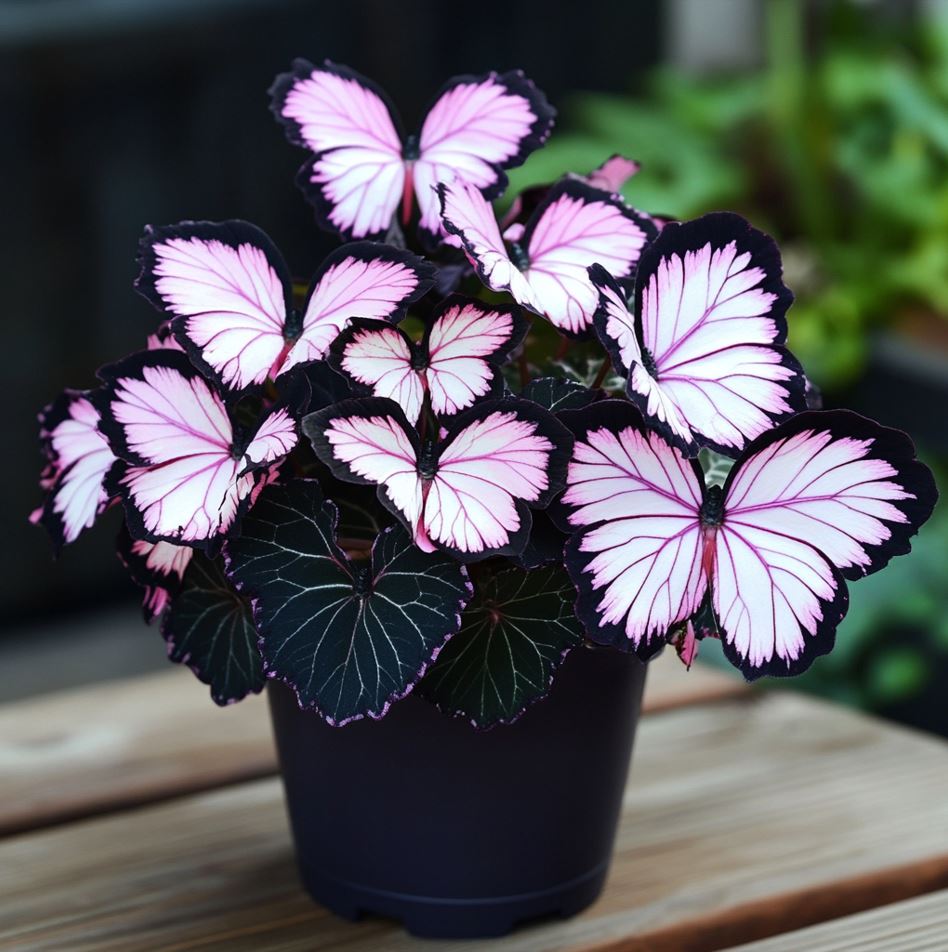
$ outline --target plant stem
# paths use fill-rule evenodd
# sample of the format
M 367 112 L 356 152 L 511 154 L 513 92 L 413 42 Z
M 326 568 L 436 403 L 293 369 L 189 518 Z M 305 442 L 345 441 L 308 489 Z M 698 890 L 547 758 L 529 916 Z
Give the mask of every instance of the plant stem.
M 611 359 L 607 356 L 604 360 L 591 386 L 593 390 L 600 388 L 611 368 Z

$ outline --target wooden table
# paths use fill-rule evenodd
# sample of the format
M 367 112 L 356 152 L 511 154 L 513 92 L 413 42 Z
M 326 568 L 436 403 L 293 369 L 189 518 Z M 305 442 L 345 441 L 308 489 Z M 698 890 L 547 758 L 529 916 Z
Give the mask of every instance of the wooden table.
M 790 693 L 752 691 L 723 675 L 698 668 L 687 674 L 671 656 L 653 664 L 611 876 L 601 900 L 574 920 L 533 926 L 490 944 L 417 941 L 380 919 L 353 924 L 336 919 L 306 898 L 297 884 L 264 701 L 256 698 L 230 709 L 215 710 L 189 673 L 179 670 L 0 707 L 0 948 L 31 950 L 347 950 L 353 952 L 433 950 L 693 952 L 740 947 L 743 952 L 816 952 L 820 950 L 898 952 L 948 949 L 948 746 L 938 740 Z

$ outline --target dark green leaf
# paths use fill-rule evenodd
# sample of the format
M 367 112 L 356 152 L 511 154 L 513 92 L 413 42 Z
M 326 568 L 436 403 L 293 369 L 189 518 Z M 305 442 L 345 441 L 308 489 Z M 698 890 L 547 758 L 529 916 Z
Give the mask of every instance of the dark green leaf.
M 162 621 L 162 633 L 169 645 L 169 656 L 173 661 L 187 664 L 202 682 L 210 685 L 212 698 L 217 704 L 224 705 L 240 700 L 249 693 L 260 693 L 265 682 L 250 605 L 247 600 L 236 592 L 224 573 L 220 560 L 210 560 L 203 553 L 195 552 L 185 574 L 180 592 L 175 596 Z
M 423 553 L 399 525 L 381 532 L 367 561 L 351 561 L 335 542 L 336 508 L 324 498 L 317 482 L 296 479 L 285 486 L 273 486 L 264 491 L 245 523 L 241 537 L 227 545 L 228 571 L 243 592 L 253 595 L 266 671 L 295 688 L 301 707 L 318 711 L 330 723 L 340 725 L 366 716 L 381 718 L 391 703 L 409 693 L 435 654 L 459 628 L 461 612 L 472 591 L 465 569 L 444 555 Z
M 530 382 L 523 389 L 522 396 L 539 404 L 548 410 L 555 413 L 565 410 L 581 409 L 599 399 L 602 395 L 601 391 L 590 389 L 577 382 L 557 377 L 544 377 Z
M 504 570 L 481 584 L 463 616 L 461 631 L 449 642 L 419 686 L 419 692 L 445 712 L 467 718 L 479 729 L 514 721 L 531 704 L 548 693 L 556 669 L 571 648 L 583 642 L 583 630 L 573 611 L 576 592 L 562 566 L 552 566 L 528 572 L 521 569 Z

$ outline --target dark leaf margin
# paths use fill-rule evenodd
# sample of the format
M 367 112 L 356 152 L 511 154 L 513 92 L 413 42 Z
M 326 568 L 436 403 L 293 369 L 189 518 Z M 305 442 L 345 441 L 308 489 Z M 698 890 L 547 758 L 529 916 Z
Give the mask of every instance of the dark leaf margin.
M 221 373 L 204 358 L 205 347 L 197 344 L 189 334 L 188 324 L 195 315 L 177 315 L 168 305 L 158 290 L 156 270 L 158 262 L 155 246 L 177 239 L 218 242 L 236 251 L 241 245 L 248 245 L 262 252 L 267 263 L 277 277 L 283 289 L 283 321 L 286 328 L 293 320 L 292 278 L 284 257 L 268 234 L 252 223 L 239 219 L 218 221 L 183 221 L 172 225 L 158 226 L 147 226 L 139 244 L 138 260 L 140 271 L 134 283 L 135 290 L 168 318 L 174 339 L 195 366 L 207 380 L 211 381 L 225 399 L 236 400 L 248 393 L 259 391 L 262 385 L 252 384 L 240 389 L 225 384 Z
M 833 440 L 848 439 L 871 443 L 865 458 L 886 461 L 895 471 L 885 479 L 900 485 L 916 497 L 911 500 L 892 500 L 891 504 L 903 513 L 906 519 L 904 523 L 885 522 L 890 532 L 890 538 L 877 544 L 860 543 L 870 558 L 870 564 L 864 567 L 852 566 L 840 569 L 842 576 L 849 580 L 856 580 L 880 570 L 894 557 L 911 552 L 911 539 L 930 517 L 938 498 L 938 492 L 931 469 L 916 458 L 916 449 L 910 437 L 902 431 L 884 426 L 850 410 L 810 410 L 798 414 L 749 443 L 728 474 L 723 489 L 725 513 L 729 489 L 747 461 L 771 445 L 808 430 L 828 433 Z
M 519 554 L 509 557 L 511 562 L 524 569 L 532 570 L 548 564 L 556 562 L 563 565 L 564 549 L 567 536 L 553 521 L 547 511 L 540 510 L 532 512 L 532 523 L 530 533 L 524 548 Z
M 789 663 L 777 657 L 755 666 L 741 656 L 729 634 L 711 611 L 710 616 L 721 642 L 725 657 L 750 681 L 763 677 L 793 677 L 806 671 L 818 657 L 828 654 L 834 647 L 837 628 L 846 615 L 849 604 L 848 580 L 856 580 L 880 570 L 894 557 L 911 552 L 911 539 L 931 515 L 938 496 L 933 476 L 928 467 L 916 458 L 914 444 L 905 433 L 881 425 L 852 411 L 842 410 L 813 410 L 800 413 L 751 442 L 728 474 L 723 490 L 726 520 L 728 491 L 747 461 L 772 445 L 805 431 L 826 432 L 833 440 L 849 439 L 868 443 L 866 458 L 886 461 L 895 471 L 885 478 L 900 485 L 914 495 L 914 499 L 889 501 L 907 518 L 903 524 L 885 520 L 890 533 L 889 538 L 876 544 L 859 543 L 870 559 L 869 565 L 839 568 L 811 542 L 815 557 L 826 562 L 833 577 L 834 593 L 832 599 L 821 599 L 821 615 L 815 633 L 804 635 L 804 648 L 799 657 Z
M 415 273 L 416 285 L 394 304 L 391 311 L 384 320 L 390 324 L 396 324 L 404 318 L 409 308 L 427 294 L 434 285 L 437 269 L 435 265 L 411 251 L 378 241 L 362 239 L 346 243 L 336 248 L 325 257 L 311 278 L 303 306 L 298 313 L 304 327 L 312 299 L 322 282 L 341 262 L 351 259 L 367 264 L 378 262 L 399 265 Z M 361 316 L 356 313 L 349 318 Z
M 521 139 L 517 153 L 499 162 L 489 164 L 497 177 L 493 182 L 480 189 L 486 200 L 491 201 L 503 195 L 509 184 L 507 170 L 521 166 L 532 153 L 543 146 L 552 132 L 557 113 L 544 94 L 519 68 L 502 73 L 493 72 L 453 76 L 447 81 L 431 99 L 423 114 L 427 116 L 440 99 L 458 86 L 468 84 L 477 85 L 489 81 L 503 87 L 508 95 L 521 97 L 526 100 L 534 116 L 529 133 Z M 419 227 L 419 234 L 423 245 L 427 248 L 432 248 L 440 242 L 442 235 L 430 233 Z

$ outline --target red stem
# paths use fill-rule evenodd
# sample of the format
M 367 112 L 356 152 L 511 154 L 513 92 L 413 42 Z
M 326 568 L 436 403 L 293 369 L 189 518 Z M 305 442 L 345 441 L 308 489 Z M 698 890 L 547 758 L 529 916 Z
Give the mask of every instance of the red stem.
M 413 163 L 407 163 L 406 165 L 404 185 L 402 199 L 402 224 L 407 227 L 411 219 L 413 204 Z
M 601 387 L 611 367 L 611 359 L 607 356 L 604 361 L 592 384 L 591 389 L 595 390 Z

